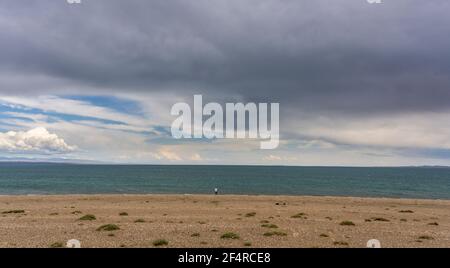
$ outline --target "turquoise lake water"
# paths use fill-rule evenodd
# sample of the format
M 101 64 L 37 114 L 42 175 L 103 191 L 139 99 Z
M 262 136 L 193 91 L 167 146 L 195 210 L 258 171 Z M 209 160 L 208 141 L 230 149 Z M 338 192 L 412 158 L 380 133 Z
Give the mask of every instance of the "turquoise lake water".
M 226 166 L 200 166 L 104 165 L 90 165 L 19 163 L 0 163 L 0 194 L 81 194 L 112 193 L 116 194 L 153 193 L 211 194 L 216 187 L 221 194 L 318 195 L 376 197 L 427 198 L 436 199 L 450 199 L 450 168 L 404 167 L 400 168 L 318 167 Z

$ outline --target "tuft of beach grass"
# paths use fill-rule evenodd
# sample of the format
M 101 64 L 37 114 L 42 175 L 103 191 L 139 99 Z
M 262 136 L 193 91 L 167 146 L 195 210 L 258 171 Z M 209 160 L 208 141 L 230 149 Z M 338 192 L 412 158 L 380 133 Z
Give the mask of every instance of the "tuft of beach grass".
M 157 239 L 159 240 L 155 240 L 152 242 L 153 246 L 157 247 L 162 246 L 166 246 L 168 245 L 168 241 L 164 239 Z
M 240 237 L 239 235 L 231 232 L 227 232 L 229 233 L 224 233 L 221 237 L 221 239 L 239 239 Z
M 59 242 L 56 242 L 52 244 L 51 243 L 50 248 L 63 248 L 64 247 L 63 243 Z
M 18 214 L 25 213 L 25 210 L 11 210 L 7 211 L 3 211 L 2 214 Z
M 428 235 L 421 235 L 423 236 L 419 236 L 418 239 L 423 240 L 434 240 L 434 238 Z
M 97 227 L 97 231 L 113 231 L 121 229 L 119 228 L 120 227 L 114 224 L 105 224 L 107 225 L 103 225 L 98 228 Z
M 415 213 L 411 210 L 400 210 L 399 213 Z
M 373 217 L 370 219 L 374 221 L 385 222 L 389 222 L 391 221 L 387 219 L 382 217 Z
M 348 246 L 349 245 L 348 242 L 342 241 L 337 241 L 333 242 L 333 245 L 340 246 Z
M 298 213 L 290 217 L 292 218 L 296 218 L 307 219 L 306 215 L 308 214 L 301 212 L 302 213 Z
M 262 224 L 261 227 L 268 228 L 278 228 L 278 226 L 274 224 Z
M 85 215 L 79 218 L 79 220 L 84 221 L 89 221 L 96 220 L 96 219 L 95 215 L 90 214 L 86 214 L 88 215 Z
M 275 231 L 271 232 L 267 232 L 262 235 L 267 236 L 269 237 L 272 236 L 287 236 L 287 233 L 279 231 Z

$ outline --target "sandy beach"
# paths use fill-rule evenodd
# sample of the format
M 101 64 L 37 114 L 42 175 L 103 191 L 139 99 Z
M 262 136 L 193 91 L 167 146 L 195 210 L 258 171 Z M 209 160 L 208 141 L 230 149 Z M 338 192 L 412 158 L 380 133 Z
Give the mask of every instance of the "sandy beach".
M 0 247 L 64 247 L 68 239 L 80 240 L 82 247 L 265 247 L 365 247 L 368 239 L 378 239 L 383 247 L 450 247 L 450 200 L 425 200 L 403 199 L 336 197 L 281 196 L 206 195 L 62 195 L 58 196 L 0 196 Z

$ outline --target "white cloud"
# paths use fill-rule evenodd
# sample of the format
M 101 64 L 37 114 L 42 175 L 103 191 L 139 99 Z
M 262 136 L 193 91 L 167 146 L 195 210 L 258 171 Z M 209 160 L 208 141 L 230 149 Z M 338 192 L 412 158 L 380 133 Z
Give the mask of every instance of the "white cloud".
M 268 161 L 280 161 L 283 159 L 279 156 L 275 155 L 268 155 L 270 156 L 265 156 L 263 159 L 263 160 Z
M 158 160 L 165 159 L 171 161 L 182 161 L 183 159 L 182 157 L 175 152 L 172 151 L 166 148 L 161 148 L 155 156 Z
M 28 131 L 11 131 L 4 133 L 0 133 L 0 151 L 15 152 L 22 152 L 45 153 L 65 153 L 73 151 L 76 149 L 76 146 L 71 146 L 66 143 L 63 139 L 59 137 L 55 134 L 48 132 L 46 128 L 41 127 L 37 127 Z
M 108 108 L 93 105 L 84 101 L 61 98 L 56 96 L 40 96 L 36 98 L 5 96 L 0 96 L 0 100 L 2 104 L 16 107 L 20 107 L 24 109 L 39 109 L 45 112 L 54 112 L 64 114 L 91 117 L 107 120 L 118 121 L 132 125 L 142 125 L 143 123 L 142 118 L 137 117 L 117 112 Z
M 262 157 L 263 163 L 272 164 L 274 163 L 272 162 L 280 162 L 280 164 L 294 164 L 298 162 L 298 160 L 297 156 L 293 155 L 289 155 L 293 152 L 284 151 L 283 154 L 283 156 L 275 155 L 272 154 Z
M 336 147 L 336 145 L 332 143 L 326 141 L 313 139 L 314 140 L 308 140 L 300 141 L 299 144 L 298 148 L 300 149 L 309 148 L 328 149 L 331 149 Z
M 450 149 L 450 111 L 442 111 L 438 112 L 427 112 L 403 114 L 396 114 L 367 117 L 341 117 L 330 115 L 327 116 L 323 115 L 309 118 L 297 119 L 296 122 L 290 122 L 291 131 L 296 133 L 303 137 L 311 137 L 314 142 L 304 143 L 298 148 L 312 147 L 315 148 L 332 149 L 336 146 L 333 144 L 340 144 L 377 147 L 382 148 L 411 148 L 434 149 Z
M 12 112 L 1 112 L 10 116 L 31 119 L 40 125 L 50 119 L 60 121 L 65 120 L 57 116 L 47 114 L 54 113 L 84 117 L 89 117 L 85 119 L 72 120 L 73 123 L 81 125 L 89 125 L 98 128 L 102 128 L 120 131 L 130 131 L 143 132 L 152 131 L 155 126 L 170 125 L 173 119 L 170 113 L 170 108 L 175 97 L 170 95 L 166 95 L 156 94 L 146 98 L 142 97 L 118 95 L 114 95 L 114 97 L 135 102 L 141 110 L 142 114 L 138 115 L 130 114 L 94 104 L 86 101 L 69 99 L 56 96 L 47 95 L 30 98 L 22 96 L 4 96 L 0 94 L 0 106 L 3 106 L 19 110 Z M 118 124 L 102 123 L 96 119 L 120 122 L 123 124 Z M 37 113 L 32 113 L 28 111 L 35 109 L 42 110 Z M 8 118 L 10 125 L 12 119 Z M 18 121 L 13 123 L 21 125 Z M 20 110 L 27 111 L 27 112 L 20 112 Z
M 190 157 L 190 160 L 195 161 L 201 161 L 204 159 L 199 155 L 201 154 L 195 153 Z

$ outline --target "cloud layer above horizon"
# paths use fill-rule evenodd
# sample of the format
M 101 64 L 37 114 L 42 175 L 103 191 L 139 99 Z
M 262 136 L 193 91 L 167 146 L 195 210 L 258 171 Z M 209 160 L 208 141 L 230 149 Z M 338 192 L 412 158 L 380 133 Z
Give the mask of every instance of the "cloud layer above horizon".
M 6 133 L 0 133 L 0 150 L 5 151 L 16 153 L 34 153 L 41 154 L 64 153 L 73 151 L 77 148 L 66 144 L 64 140 L 60 138 L 55 134 L 49 133 L 46 129 L 41 127 L 42 128 L 35 128 L 25 132 L 21 131 L 18 132 L 10 131 Z
M 450 1 L 384 0 L 382 5 L 369 4 L 364 0 L 307 1 L 245 0 L 153 1 L 83 0 L 81 4 L 68 5 L 66 1 L 11 1 L 0 2 L 0 157 L 18 157 L 47 158 L 54 157 L 120 163 L 165 163 L 323 165 L 450 165 L 450 34 Z M 253 140 L 173 140 L 168 129 L 171 123 L 170 108 L 177 101 L 191 102 L 193 94 L 203 94 L 205 101 L 224 102 L 280 102 L 281 145 L 277 150 L 261 151 Z M 31 144 L 23 138 L 36 130 L 39 134 Z

